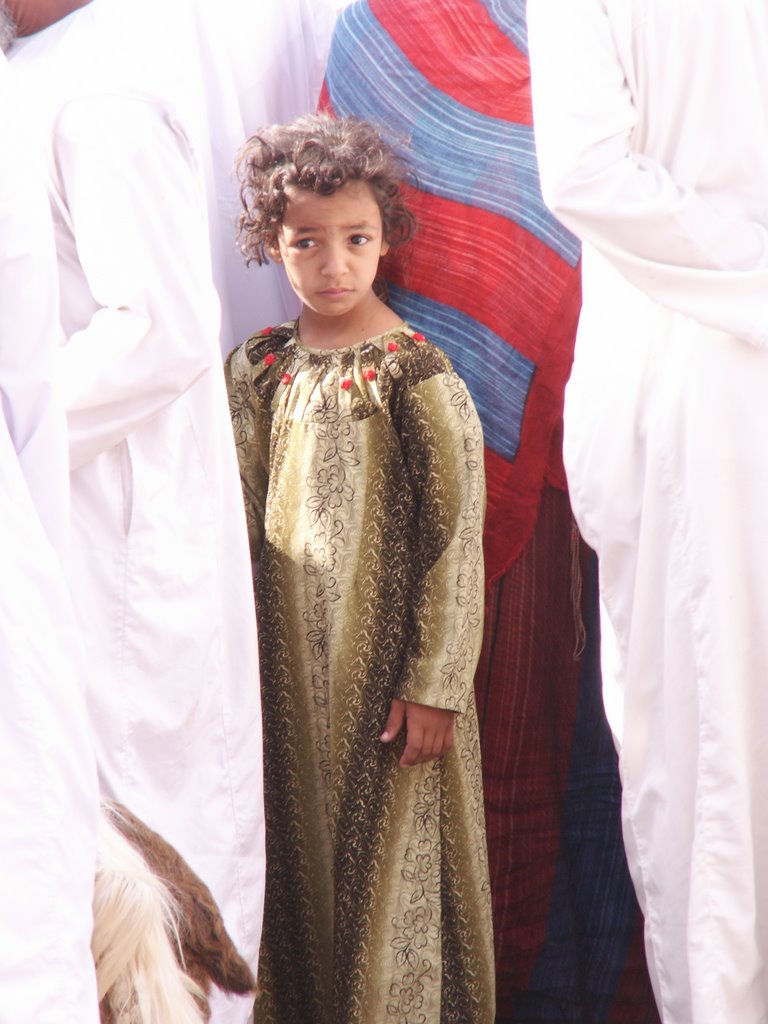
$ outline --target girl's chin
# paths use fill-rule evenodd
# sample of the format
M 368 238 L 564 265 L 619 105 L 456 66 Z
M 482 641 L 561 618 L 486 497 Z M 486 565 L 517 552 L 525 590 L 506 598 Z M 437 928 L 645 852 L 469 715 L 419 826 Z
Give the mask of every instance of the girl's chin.
M 344 315 L 354 310 L 355 304 L 346 299 L 340 298 L 335 300 L 331 299 L 321 300 L 316 298 L 310 303 L 304 303 L 305 308 L 311 310 L 315 315 L 323 317 L 336 317 Z

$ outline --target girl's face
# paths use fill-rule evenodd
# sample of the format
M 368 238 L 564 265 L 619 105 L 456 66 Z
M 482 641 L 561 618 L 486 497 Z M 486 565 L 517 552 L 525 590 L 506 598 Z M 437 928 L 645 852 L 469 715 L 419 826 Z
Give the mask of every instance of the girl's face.
M 380 258 L 390 248 L 384 238 L 380 211 L 369 184 L 357 181 L 348 183 L 331 195 L 325 196 L 303 189 L 290 189 L 277 249 L 270 250 L 271 258 L 283 263 L 291 286 L 305 307 L 324 317 L 339 317 L 351 313 L 357 306 L 369 302 Z

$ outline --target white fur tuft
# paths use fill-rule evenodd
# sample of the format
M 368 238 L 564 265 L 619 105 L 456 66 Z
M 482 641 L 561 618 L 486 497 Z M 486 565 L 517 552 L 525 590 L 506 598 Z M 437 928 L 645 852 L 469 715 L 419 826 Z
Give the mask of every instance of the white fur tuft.
M 94 902 L 94 927 L 92 941 L 100 1001 L 106 997 L 114 1024 L 203 1024 L 208 1019 L 195 997 L 203 999 L 202 1006 L 206 1005 L 204 992 L 179 967 L 179 946 L 176 905 L 166 886 L 148 867 L 142 856 L 112 825 L 106 813 L 102 813 Z

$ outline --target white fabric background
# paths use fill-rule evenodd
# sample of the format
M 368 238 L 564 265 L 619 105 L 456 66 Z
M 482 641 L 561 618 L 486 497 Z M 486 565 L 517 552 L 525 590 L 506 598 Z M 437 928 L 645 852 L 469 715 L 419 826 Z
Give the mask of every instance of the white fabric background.
M 655 991 L 665 1024 L 764 1024 L 768 1017 L 768 810 L 764 781 L 768 773 L 768 560 L 765 556 L 765 522 L 768 515 L 768 189 L 768 7 L 755 0 L 528 0 L 535 127 L 543 193 L 559 218 L 584 240 L 584 302 L 565 408 L 565 458 L 573 509 L 586 539 L 599 553 L 602 597 L 615 632 L 619 707 L 611 722 L 620 733 L 625 838 L 629 862 L 646 920 L 646 948 Z
M 53 235 L 42 166 L 38 166 L 19 114 L 20 99 L 4 56 L 0 55 L 0 326 L 0 387 L 3 415 L 0 419 L 0 506 L 4 512 L 0 540 L 0 912 L 0 1023 L 5 1024 L 59 1024 L 63 1021 L 97 1024 L 98 1012 L 94 969 L 90 949 L 98 809 L 96 768 L 84 698 L 84 659 L 59 557 L 66 549 L 69 516 L 65 423 L 53 382 L 53 358 L 58 338 L 58 301 Z

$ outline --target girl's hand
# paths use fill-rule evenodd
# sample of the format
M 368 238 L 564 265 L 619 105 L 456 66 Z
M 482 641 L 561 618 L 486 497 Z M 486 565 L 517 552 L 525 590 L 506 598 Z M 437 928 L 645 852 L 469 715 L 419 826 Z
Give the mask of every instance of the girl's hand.
M 406 721 L 406 746 L 399 762 L 401 768 L 435 760 L 449 751 L 453 745 L 454 712 L 439 708 L 408 702 L 394 698 L 384 730 L 380 737 L 381 742 L 388 743 L 394 740 Z

